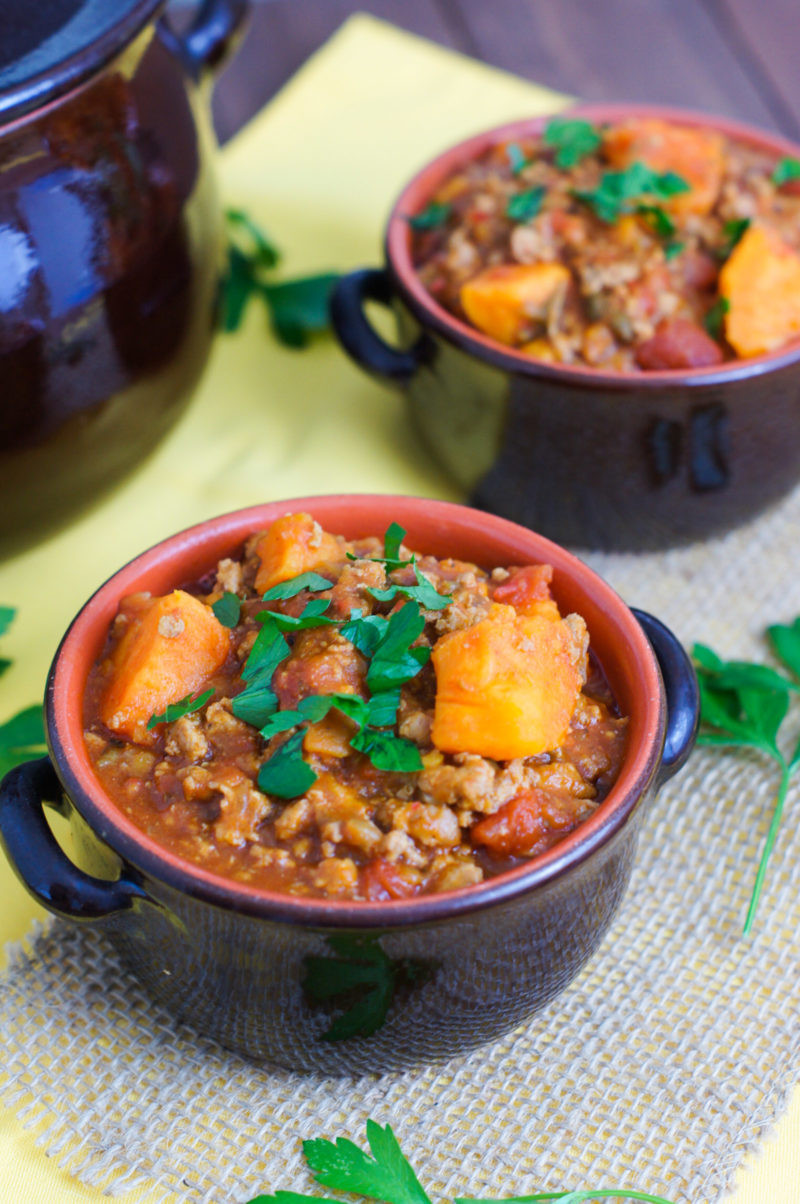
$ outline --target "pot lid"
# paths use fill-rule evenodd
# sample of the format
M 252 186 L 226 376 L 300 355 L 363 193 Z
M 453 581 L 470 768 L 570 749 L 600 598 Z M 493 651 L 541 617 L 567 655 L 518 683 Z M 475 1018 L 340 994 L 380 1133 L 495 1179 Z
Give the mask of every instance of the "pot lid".
M 2 0 L 0 47 L 0 121 L 4 122 L 40 106 L 66 90 L 84 81 L 118 53 L 135 35 L 165 0 Z

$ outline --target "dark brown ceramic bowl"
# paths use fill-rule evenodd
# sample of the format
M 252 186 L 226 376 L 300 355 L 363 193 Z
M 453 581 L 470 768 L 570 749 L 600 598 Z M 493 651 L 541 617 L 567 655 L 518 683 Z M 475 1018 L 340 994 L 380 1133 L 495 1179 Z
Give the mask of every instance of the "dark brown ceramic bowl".
M 224 256 L 222 213 L 216 187 L 208 86 L 210 70 L 220 65 L 245 12 L 246 0 L 205 0 L 186 35 L 178 39 L 164 19 L 165 0 L 68 0 L 36 6 L 21 0 L 4 0 L 0 49 L 0 557 L 58 527 L 119 482 L 155 447 L 182 413 L 205 366 L 213 339 Z
M 140 980 L 171 1013 L 236 1050 L 296 1069 L 350 1072 L 388 1070 L 445 1058 L 485 1042 L 518 1025 L 564 988 L 597 949 L 627 886 L 645 802 L 662 780 L 678 769 L 692 748 L 697 720 L 697 685 L 691 665 L 676 640 L 657 620 L 631 612 L 614 592 L 584 564 L 551 542 L 505 520 L 456 505 L 413 498 L 365 495 L 310 498 L 259 506 L 205 522 L 157 545 L 119 571 L 88 601 L 68 630 L 53 662 L 47 689 L 47 722 L 50 757 L 12 770 L 0 787 L 0 838 L 18 875 L 39 903 L 58 915 L 101 925 Z M 629 744 L 620 777 L 594 815 L 551 850 L 521 867 L 465 890 L 381 903 L 328 901 L 268 892 L 216 876 L 162 849 L 115 808 L 92 771 L 82 736 L 83 695 L 89 669 L 100 651 L 121 597 L 142 588 L 159 593 L 199 577 L 281 513 L 308 509 L 329 530 L 352 537 L 385 530 L 392 520 L 405 526 L 411 547 L 493 566 L 543 560 L 555 566 L 553 590 L 563 610 L 581 612 L 618 704 L 630 718 Z M 61 808 L 72 819 L 77 865 L 57 847 L 43 815 L 42 801 Z
M 333 322 L 343 347 L 360 366 L 377 378 L 404 389 L 414 423 L 425 443 L 474 504 L 525 524 L 560 542 L 581 547 L 642 550 L 671 546 L 721 533 L 751 518 L 785 494 L 800 478 L 800 341 L 778 352 L 710 368 L 629 374 L 546 364 L 499 344 L 444 310 L 421 284 L 412 264 L 408 217 L 422 210 L 445 178 L 493 144 L 540 132 L 547 119 L 537 118 L 489 130 L 452 147 L 423 168 L 403 190 L 389 217 L 385 241 L 386 267 L 357 271 L 341 279 L 332 299 Z M 800 157 L 800 147 L 781 138 L 722 118 L 657 107 L 605 105 L 577 108 L 574 113 L 597 123 L 633 115 L 660 117 L 690 125 L 710 126 L 731 137 L 782 156 Z M 395 310 L 400 347 L 391 347 L 374 331 L 364 311 L 366 301 L 377 301 Z

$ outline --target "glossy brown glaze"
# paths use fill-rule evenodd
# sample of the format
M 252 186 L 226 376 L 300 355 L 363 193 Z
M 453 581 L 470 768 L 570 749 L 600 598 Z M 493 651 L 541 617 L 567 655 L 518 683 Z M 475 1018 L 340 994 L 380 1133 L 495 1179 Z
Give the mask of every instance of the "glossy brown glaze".
M 61 524 L 120 480 L 153 448 L 182 411 L 205 364 L 213 332 L 217 286 L 222 260 L 221 219 L 211 165 L 213 142 L 205 103 L 172 45 L 168 46 L 153 22 L 84 85 L 0 129 L 0 554 L 7 553 Z

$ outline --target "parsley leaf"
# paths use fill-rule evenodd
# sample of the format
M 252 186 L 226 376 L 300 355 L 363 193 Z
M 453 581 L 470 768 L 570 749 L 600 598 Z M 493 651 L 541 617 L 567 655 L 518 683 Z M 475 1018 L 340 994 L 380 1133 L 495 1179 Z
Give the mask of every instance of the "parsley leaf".
M 400 567 L 408 561 L 400 559 L 399 555 L 403 540 L 407 533 L 398 523 L 392 522 L 387 529 L 384 536 L 384 563 L 393 567 Z
M 235 628 L 239 621 L 241 612 L 241 601 L 235 593 L 226 591 L 221 598 L 212 604 L 212 609 L 219 622 L 227 628 Z
M 414 570 L 417 586 L 407 586 L 396 584 L 392 584 L 385 589 L 369 589 L 368 591 L 376 600 L 384 602 L 392 601 L 399 596 L 416 601 L 427 610 L 441 610 L 446 608 L 452 600 L 452 595 L 441 595 L 430 580 L 424 576 L 415 563 Z
M 402 1152 L 390 1126 L 382 1127 L 372 1120 L 368 1120 L 366 1128 L 371 1157 L 346 1138 L 338 1138 L 335 1143 L 322 1139 L 303 1141 L 303 1152 L 316 1181 L 324 1186 L 382 1201 L 386 1204 L 432 1204 Z
M 716 257 L 722 261 L 726 260 L 751 224 L 751 218 L 743 218 L 726 221 L 723 227 L 723 241 L 715 252 Z
M 184 716 L 199 710 L 213 697 L 214 689 L 210 688 L 206 691 L 192 697 L 191 693 L 175 703 L 168 705 L 162 714 L 153 714 L 147 724 L 148 732 L 161 723 L 171 723 Z
M 667 239 L 671 238 L 676 232 L 675 224 L 665 210 L 659 206 L 647 204 L 638 204 L 636 208 L 636 213 L 644 217 L 656 234 L 660 237 Z
M 265 626 L 271 626 L 280 631 L 295 631 L 335 624 L 336 620 L 327 617 L 325 613 L 330 607 L 331 599 L 314 598 L 307 603 L 299 617 L 292 616 L 269 610 L 260 611 L 255 617 L 257 622 Z
M 642 162 L 636 161 L 623 171 L 606 171 L 595 190 L 573 190 L 573 195 L 591 207 L 599 219 L 611 225 L 624 214 L 636 211 L 637 204 L 648 204 L 647 198 L 662 200 L 690 190 L 690 186 L 682 177 L 673 172 L 657 173 Z
M 258 775 L 258 786 L 263 792 L 285 799 L 293 799 L 303 794 L 313 785 L 317 777 L 313 770 L 302 758 L 302 747 L 305 731 L 300 731 L 291 737 L 275 751 L 269 759 L 261 765 Z
M 342 636 L 348 640 L 366 657 L 372 656 L 385 631 L 388 624 L 388 619 L 380 615 L 373 615 L 363 616 L 360 610 L 352 609 L 349 621 L 341 629 Z
M 235 209 L 226 212 L 229 232 L 228 271 L 222 284 L 220 325 L 225 332 L 233 332 L 239 329 L 251 297 L 259 295 L 268 310 L 273 331 L 278 339 L 286 345 L 297 348 L 305 346 L 311 333 L 328 329 L 328 297 L 338 274 L 325 273 L 279 282 L 264 280 L 264 273 L 277 265 L 281 256 L 278 249 L 259 227 L 244 211 Z
M 519 145 L 515 143 L 509 143 L 505 148 L 505 152 L 513 175 L 518 175 L 532 162 L 527 158 Z
M 668 261 L 674 258 L 681 253 L 685 248 L 685 243 L 673 239 L 666 243 L 663 248 L 663 252 L 666 260 Z
M 430 657 L 430 648 L 410 647 L 423 631 L 425 621 L 417 606 L 410 601 L 390 617 L 386 628 L 375 650 L 367 672 L 367 684 L 372 694 L 395 688 L 414 677 Z
M 406 773 L 419 771 L 424 767 L 417 746 L 406 738 L 367 727 L 355 735 L 351 741 L 352 747 L 368 756 L 374 766 L 382 771 Z
M 730 306 L 729 299 L 720 295 L 705 315 L 704 321 L 704 325 L 708 333 L 716 340 L 721 340 L 724 335 L 724 317 L 729 312 Z
M 229 208 L 224 211 L 230 234 L 233 238 L 239 233 L 243 233 L 249 242 L 247 259 L 256 265 L 271 268 L 278 264 L 281 257 L 279 249 L 245 211 L 239 209 Z
M 779 187 L 783 184 L 793 180 L 800 179 L 800 160 L 788 156 L 781 159 L 776 166 L 771 177 L 773 183 Z
M 409 216 L 407 220 L 412 229 L 419 231 L 425 231 L 437 228 L 445 223 L 451 214 L 453 206 L 448 203 L 431 202 L 426 208 L 417 214 Z
M 260 290 L 269 311 L 272 329 L 279 341 L 292 348 L 302 348 L 307 346 L 311 334 L 326 330 L 329 325 L 329 306 L 330 294 L 339 277 L 337 273 L 321 273 L 277 283 L 261 283 Z
M 43 709 L 41 704 L 35 704 L 22 710 L 0 726 L 0 777 L 19 764 L 36 757 L 44 755 L 46 747 L 43 718 Z
M 543 140 L 545 145 L 556 148 L 554 159 L 556 165 L 562 168 L 570 168 L 599 147 L 601 140 L 599 132 L 587 120 L 572 118 L 554 117 L 544 129 Z
M 5 606 L 0 606 L 0 636 L 4 635 L 10 627 L 17 613 L 16 608 Z
M 537 186 L 520 192 L 509 198 L 506 207 L 506 216 L 518 223 L 526 223 L 536 216 L 540 212 L 546 189 L 542 186 Z
M 241 674 L 243 680 L 247 682 L 246 688 L 232 699 L 231 708 L 234 716 L 260 729 L 278 708 L 278 698 L 271 686 L 272 678 L 276 669 L 290 654 L 289 646 L 284 636 L 273 627 L 264 626 L 257 636 Z
M 332 588 L 333 583 L 321 575 L 314 572 L 305 572 L 272 587 L 262 595 L 262 600 L 266 601 L 279 600 L 286 600 L 294 597 L 304 590 L 312 592 L 319 592 Z
M 780 770 L 780 780 L 772 819 L 760 860 L 744 926 L 744 935 L 751 931 L 762 890 L 768 862 L 775 843 L 791 778 L 800 763 L 800 740 L 788 760 L 778 744 L 778 735 L 789 708 L 790 697 L 799 690 L 797 679 L 800 666 L 800 617 L 789 627 L 774 625 L 767 630 L 775 653 L 791 671 L 795 678 L 788 678 L 770 667 L 756 663 L 723 660 L 707 646 L 696 644 L 693 650 L 700 688 L 702 726 L 697 744 L 754 748 L 775 761 Z

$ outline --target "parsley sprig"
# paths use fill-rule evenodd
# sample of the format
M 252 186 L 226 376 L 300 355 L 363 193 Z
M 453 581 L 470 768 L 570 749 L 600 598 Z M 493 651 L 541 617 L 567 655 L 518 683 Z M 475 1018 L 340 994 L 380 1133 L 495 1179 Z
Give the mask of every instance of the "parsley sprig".
M 199 711 L 214 696 L 214 688 L 205 691 L 192 696 L 191 692 L 180 700 L 167 706 L 162 713 L 152 715 L 147 724 L 147 730 L 151 731 L 158 725 L 165 723 L 171 723 L 189 714 Z
M 506 215 L 512 220 L 518 223 L 525 223 L 537 216 L 541 209 L 546 190 L 543 186 L 537 186 L 519 192 L 509 198 L 506 205 Z
M 382 1126 L 370 1119 L 365 1123 L 369 1154 L 347 1138 L 340 1137 L 333 1141 L 321 1138 L 303 1141 L 303 1153 L 315 1181 L 322 1186 L 390 1204 L 431 1204 L 431 1200 L 401 1149 L 390 1125 Z M 670 1204 L 662 1197 L 627 1189 L 581 1190 L 575 1191 L 547 1192 L 498 1200 L 456 1199 L 454 1204 L 535 1204 L 540 1201 L 558 1200 L 565 1204 L 576 1204 L 602 1198 L 626 1198 L 656 1204 Z M 337 1204 L 330 1198 L 292 1192 L 278 1191 L 273 1194 L 256 1196 L 248 1204 L 302 1204 L 306 1201 L 316 1200 L 318 1204 Z
M 773 183 L 778 187 L 790 181 L 800 179 L 800 159 L 788 156 L 781 159 L 776 166 L 771 177 Z
M 791 626 L 775 625 L 769 627 L 767 634 L 776 656 L 789 671 L 788 675 L 760 663 L 723 660 L 707 646 L 696 644 L 693 650 L 700 685 L 702 729 L 697 743 L 708 745 L 752 748 L 776 762 L 780 771 L 780 779 L 772 819 L 759 863 L 744 926 L 745 936 L 752 929 L 769 862 L 783 814 L 789 784 L 800 762 L 800 740 L 788 757 L 777 742 L 780 730 L 789 710 L 791 696 L 800 693 L 800 616 Z
M 349 745 L 367 756 L 376 768 L 389 772 L 416 772 L 423 767 L 417 746 L 392 730 L 396 723 L 401 687 L 419 673 L 430 657 L 430 648 L 415 645 L 426 625 L 423 610 L 441 610 L 451 602 L 451 596 L 440 594 L 431 581 L 421 573 L 415 557 L 401 556 L 404 529 L 393 522 L 384 536 L 384 556 L 368 558 L 383 564 L 388 573 L 412 565 L 416 585 L 391 584 L 386 588 L 368 591 L 380 602 L 407 601 L 389 616 L 366 614 L 354 607 L 345 621 L 329 617 L 330 598 L 311 598 L 297 617 L 266 609 L 254 616 L 261 627 L 242 671 L 245 689 L 231 700 L 233 715 L 258 728 L 265 741 L 300 728 L 279 745 L 258 772 L 259 789 L 282 798 L 295 798 L 309 789 L 317 777 L 303 757 L 304 725 L 320 721 L 334 708 L 349 718 L 356 728 Z M 366 677 L 369 699 L 347 694 L 314 695 L 301 700 L 295 710 L 279 710 L 279 700 L 271 682 L 275 672 L 291 653 L 285 633 L 323 626 L 333 626 L 369 660 Z M 318 594 L 333 587 L 328 579 L 316 573 L 305 573 L 273 587 L 263 595 L 263 601 L 279 601 L 298 596 L 303 590 Z
M 43 718 L 43 708 L 41 704 L 34 704 L 19 711 L 4 723 L 0 725 L 0 778 L 18 765 L 33 758 L 44 755 L 46 747 Z M 0 605 L 0 637 L 8 631 L 16 616 L 16 608 Z M 0 656 L 0 677 L 12 666 L 12 659 Z
M 674 222 L 658 203 L 690 190 L 690 186 L 684 178 L 673 172 L 657 173 L 641 161 L 636 161 L 623 171 L 608 171 L 603 174 L 597 187 L 592 190 L 573 190 L 573 195 L 590 207 L 599 219 L 608 224 L 613 224 L 623 215 L 633 213 L 641 214 L 652 224 L 658 233 L 670 236 L 674 233 Z
M 431 202 L 420 212 L 407 218 L 408 223 L 413 230 L 420 231 L 427 231 L 435 229 L 443 225 L 451 215 L 453 208 L 451 204 L 443 202 Z
M 280 264 L 281 254 L 277 247 L 258 225 L 243 210 L 227 209 L 226 214 L 229 235 L 228 270 L 222 286 L 221 325 L 225 332 L 234 332 L 240 327 L 251 298 L 259 297 L 265 304 L 273 332 L 282 344 L 295 348 L 306 347 L 312 334 L 326 330 L 329 324 L 328 304 L 331 291 L 338 277 L 336 273 L 324 273 L 283 281 L 270 280 L 266 274 Z
M 582 119 L 555 117 L 549 122 L 544 131 L 543 141 L 546 146 L 555 148 L 554 160 L 557 167 L 570 168 L 597 149 L 601 142 L 601 135 L 591 123 Z

